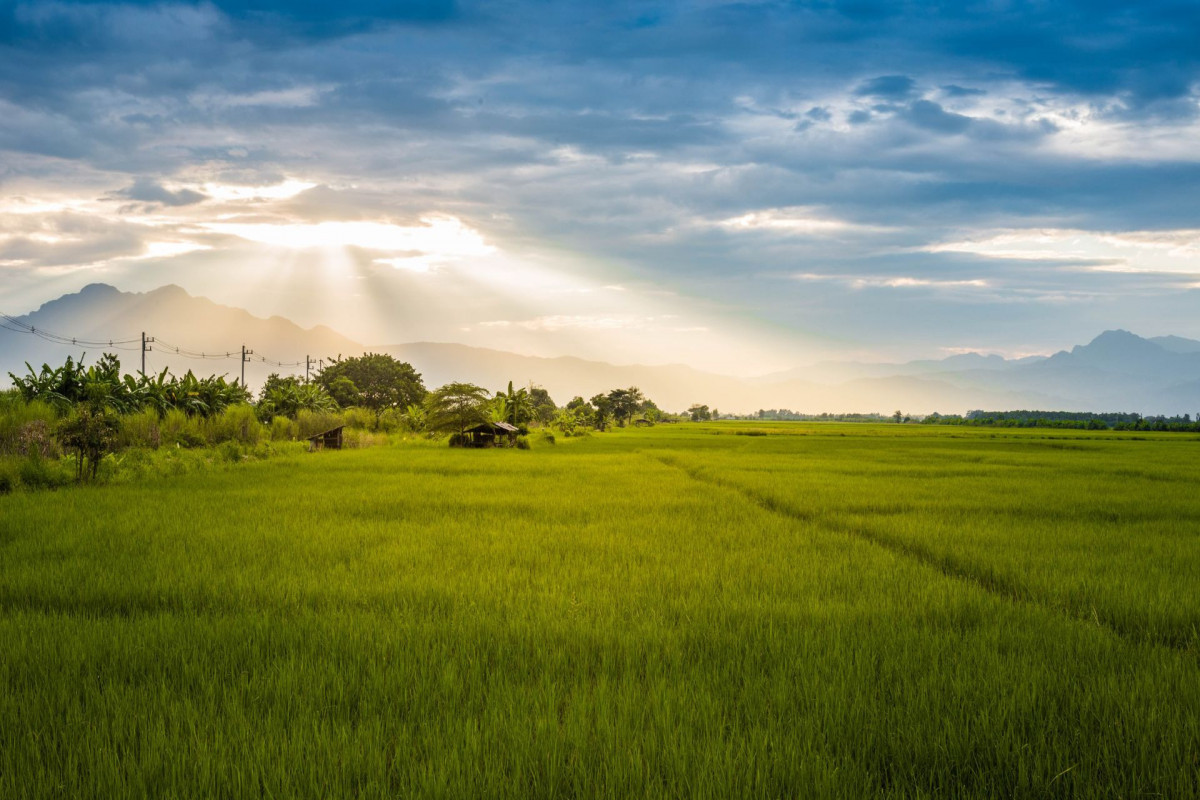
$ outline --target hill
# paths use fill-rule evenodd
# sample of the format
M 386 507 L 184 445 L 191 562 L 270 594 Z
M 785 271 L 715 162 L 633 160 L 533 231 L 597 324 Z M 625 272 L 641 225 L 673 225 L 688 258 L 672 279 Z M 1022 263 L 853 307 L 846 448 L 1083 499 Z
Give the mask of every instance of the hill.
M 455 380 L 472 381 L 495 391 L 510 382 L 543 385 L 558 403 L 634 384 L 666 410 L 682 410 L 698 402 L 729 412 L 750 413 L 762 408 L 786 408 L 803 412 L 962 412 L 970 408 L 1133 411 L 1145 414 L 1196 413 L 1200 408 L 1200 342 L 1175 336 L 1147 339 L 1123 330 L 1105 331 L 1087 344 L 1046 357 L 1015 359 L 971 353 L 901 364 L 828 362 L 747 380 L 709 373 L 684 365 L 619 365 L 570 357 L 544 358 L 451 343 L 422 342 L 367 346 L 324 326 L 305 329 L 282 317 L 259 318 L 242 309 L 192 296 L 178 286 L 165 286 L 145 293 L 125 292 L 103 284 L 93 284 L 49 302 L 16 320 L 41 330 L 92 340 L 135 340 L 110 347 L 52 343 L 30 335 L 0 330 L 0 374 L 25 371 L 24 362 L 60 364 L 68 354 L 93 360 L 107 349 L 117 353 L 128 370 L 140 367 L 140 336 L 143 331 L 156 339 L 147 358 L 147 369 L 240 375 L 239 355 L 242 344 L 255 352 L 246 368 L 247 382 L 253 389 L 272 372 L 304 374 L 304 361 L 372 351 L 389 353 L 414 365 L 430 388 Z M 205 354 L 219 358 L 191 358 L 174 348 Z

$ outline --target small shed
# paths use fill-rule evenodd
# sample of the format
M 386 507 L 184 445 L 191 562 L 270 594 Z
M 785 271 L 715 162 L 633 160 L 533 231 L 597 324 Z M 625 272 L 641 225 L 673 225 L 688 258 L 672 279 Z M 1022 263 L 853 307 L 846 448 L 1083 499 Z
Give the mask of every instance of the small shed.
M 315 450 L 324 449 L 342 449 L 343 443 L 343 430 L 345 426 L 343 425 L 315 435 L 307 438 L 310 444 L 310 452 Z
M 518 428 L 505 422 L 484 422 L 465 431 L 470 446 L 477 447 L 510 446 L 514 444 L 516 437 L 519 432 Z
M 638 419 L 634 420 L 634 427 L 651 427 L 655 424 L 653 422 L 647 419 L 643 418 Z

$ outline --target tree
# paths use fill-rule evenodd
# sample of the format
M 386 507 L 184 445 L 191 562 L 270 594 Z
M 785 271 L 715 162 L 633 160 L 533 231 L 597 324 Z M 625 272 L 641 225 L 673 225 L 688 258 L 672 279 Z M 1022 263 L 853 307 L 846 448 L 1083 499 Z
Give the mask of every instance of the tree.
M 473 384 L 456 382 L 448 384 L 428 393 L 425 402 L 427 416 L 426 425 L 429 430 L 441 432 L 454 432 L 462 436 L 468 428 L 487 420 L 487 407 L 491 399 L 486 389 Z
M 901 410 L 896 410 L 892 416 L 894 422 L 899 424 L 903 421 L 904 416 Z
M 543 425 L 548 425 L 555 419 L 558 409 L 556 405 L 545 388 L 531 385 L 529 392 L 530 401 L 534 410 L 534 418 Z
M 707 421 L 711 419 L 711 413 L 707 405 L 693 404 L 688 410 L 691 421 L 695 422 L 702 421 Z
M 355 405 L 374 411 L 377 419 L 388 408 L 401 408 L 423 401 L 427 393 L 420 374 L 408 362 L 402 362 L 387 354 L 368 353 L 363 356 L 333 359 L 315 378 L 315 382 L 342 405 Z
M 346 377 L 342 376 L 333 380 L 326 386 L 321 383 L 316 384 L 323 386 L 338 406 L 343 408 L 355 405 L 360 395 L 360 391 L 353 381 Z
M 104 408 L 84 403 L 77 408 L 75 416 L 60 423 L 58 434 L 61 442 L 65 449 L 76 452 L 76 481 L 95 480 L 102 457 L 113 448 L 120 427 L 118 419 Z
M 595 428 L 600 431 L 604 431 L 613 415 L 613 405 L 609 395 L 601 394 L 597 394 L 590 399 L 590 404 L 593 409 L 592 418 L 592 423 Z
M 611 413 L 621 426 L 625 426 L 645 399 L 643 394 L 638 387 L 634 386 L 626 389 L 615 389 L 609 392 L 608 397 L 611 404 Z
M 296 376 L 282 377 L 273 372 L 267 379 L 260 391 L 256 412 L 261 421 L 268 422 L 276 415 L 295 419 L 301 410 L 318 411 L 333 411 L 337 405 L 324 387 L 315 383 L 305 383 Z
M 507 393 L 498 392 L 496 398 L 501 401 L 501 419 L 495 421 L 503 421 L 515 426 L 521 426 L 534 418 L 535 411 L 529 391 L 524 388 L 514 390 L 513 383 L 509 381 Z
M 580 419 L 575 412 L 568 408 L 563 408 L 557 412 L 551 423 L 560 430 L 565 436 L 573 436 L 581 423 Z

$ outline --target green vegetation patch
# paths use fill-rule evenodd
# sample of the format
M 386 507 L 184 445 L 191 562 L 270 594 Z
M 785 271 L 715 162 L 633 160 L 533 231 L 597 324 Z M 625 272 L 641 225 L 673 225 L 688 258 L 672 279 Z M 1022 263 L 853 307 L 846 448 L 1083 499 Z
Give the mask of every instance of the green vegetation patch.
M 149 481 L 0 497 L 0 796 L 847 797 L 1195 796 L 1200 790 L 1200 692 L 1194 622 L 1198 498 L 1189 440 L 1082 438 L 1079 451 L 1032 447 L 1044 440 L 953 429 L 771 423 L 769 436 L 711 436 L 734 424 L 663 426 L 569 439 L 570 446 L 477 450 L 406 446 L 307 454 Z

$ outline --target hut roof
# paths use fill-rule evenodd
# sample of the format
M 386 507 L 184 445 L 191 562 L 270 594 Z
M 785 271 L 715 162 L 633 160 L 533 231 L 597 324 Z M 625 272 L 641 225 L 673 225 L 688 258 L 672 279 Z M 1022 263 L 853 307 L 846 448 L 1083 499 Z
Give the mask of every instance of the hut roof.
M 306 438 L 310 441 L 321 438 L 336 433 L 344 428 L 344 424 L 326 431 L 325 431 Z
M 467 432 L 485 431 L 489 431 L 493 432 L 497 430 L 512 433 L 516 433 L 520 431 L 517 427 L 505 422 L 485 422 L 468 429 Z

